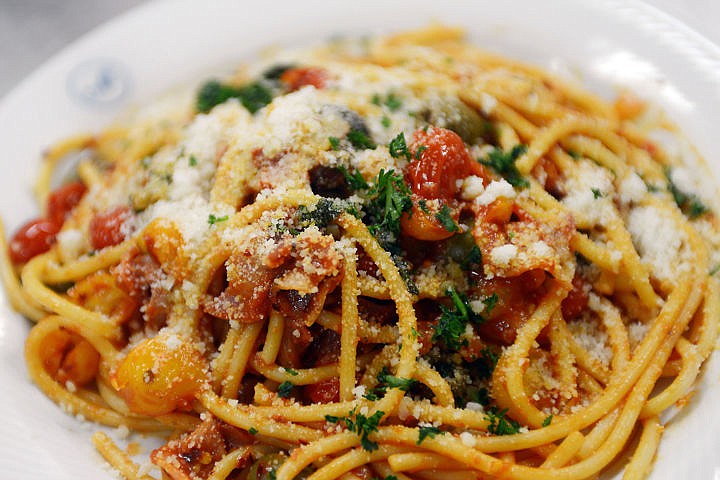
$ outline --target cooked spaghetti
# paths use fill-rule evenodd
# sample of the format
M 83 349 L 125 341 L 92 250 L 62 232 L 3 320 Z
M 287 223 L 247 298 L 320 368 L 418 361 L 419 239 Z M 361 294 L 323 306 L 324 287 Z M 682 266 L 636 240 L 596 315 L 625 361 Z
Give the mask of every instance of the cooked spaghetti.
M 641 479 L 650 473 L 668 409 L 685 403 L 702 364 L 714 347 L 718 329 L 718 233 L 712 189 L 691 177 L 700 159 L 663 115 L 628 93 L 611 104 L 533 67 L 478 51 L 454 29 L 436 27 L 387 38 L 334 42 L 317 49 L 265 60 L 198 89 L 192 103 L 162 101 L 136 112 L 102 133 L 70 139 L 47 152 L 36 191 L 44 211 L 3 245 L 5 286 L 14 307 L 35 322 L 26 343 L 27 368 L 40 389 L 67 411 L 100 424 L 136 432 L 155 432 L 167 441 L 149 455 L 153 465 L 171 479 L 438 479 L 449 478 L 592 479 L 629 448 L 625 479 Z M 126 478 L 150 478 L 148 465 L 139 465 L 104 432 L 92 437 L 99 452 Z M 75 152 L 77 176 L 51 192 L 53 171 Z

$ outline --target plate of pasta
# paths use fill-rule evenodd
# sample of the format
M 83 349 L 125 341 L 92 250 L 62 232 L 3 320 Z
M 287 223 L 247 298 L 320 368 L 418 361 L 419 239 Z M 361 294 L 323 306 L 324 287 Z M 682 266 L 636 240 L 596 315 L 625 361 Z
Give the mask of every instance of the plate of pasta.
M 261 9 L 246 2 L 151 2 L 88 34 L 41 68 L 0 103 L 0 138 L 4 147 L 1 338 L 4 423 L 0 455 L 7 478 L 237 479 L 460 479 L 711 478 L 718 475 L 720 366 L 715 350 L 720 325 L 720 226 L 716 180 L 720 154 L 713 128 L 720 123 L 720 49 L 663 13 L 638 2 L 557 1 L 550 8 L 525 0 L 490 6 L 460 1 L 366 2 L 276 2 Z

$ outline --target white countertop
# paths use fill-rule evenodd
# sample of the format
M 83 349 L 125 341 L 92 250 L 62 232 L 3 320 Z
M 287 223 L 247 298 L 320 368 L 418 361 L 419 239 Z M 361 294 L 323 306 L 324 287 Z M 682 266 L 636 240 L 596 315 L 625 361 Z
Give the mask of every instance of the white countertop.
M 8 91 L 41 64 L 66 45 L 92 29 L 115 16 L 147 1 L 148 0 L 0 0 L 0 97 L 4 96 Z M 650 4 L 677 18 L 715 43 L 720 45 L 720 0 L 645 0 Z

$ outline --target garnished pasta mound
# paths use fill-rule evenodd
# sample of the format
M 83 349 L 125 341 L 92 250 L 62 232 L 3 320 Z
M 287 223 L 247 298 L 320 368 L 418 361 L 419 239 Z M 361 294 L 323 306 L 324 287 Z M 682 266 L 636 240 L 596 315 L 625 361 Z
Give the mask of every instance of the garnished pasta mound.
M 20 228 L 3 248 L 6 290 L 16 309 L 36 322 L 25 344 L 29 373 L 43 392 L 70 413 L 131 432 L 157 432 L 166 442 L 150 454 L 152 464 L 137 465 L 105 432 L 93 435 L 95 446 L 124 477 L 146 479 L 157 468 L 169 479 L 348 479 L 593 478 L 630 447 L 625 479 L 647 476 L 663 431 L 661 413 L 685 400 L 717 337 L 719 238 L 711 188 L 692 177 L 701 159 L 660 112 L 627 93 L 611 104 L 536 68 L 482 52 L 464 41 L 456 29 L 435 28 L 365 41 L 339 40 L 311 51 L 292 52 L 242 68 L 231 77 L 202 84 L 187 101 L 176 97 L 140 109 L 101 133 L 73 138 L 48 151 L 39 180 L 40 217 Z M 77 176 L 50 193 L 54 168 L 69 157 L 77 160 Z

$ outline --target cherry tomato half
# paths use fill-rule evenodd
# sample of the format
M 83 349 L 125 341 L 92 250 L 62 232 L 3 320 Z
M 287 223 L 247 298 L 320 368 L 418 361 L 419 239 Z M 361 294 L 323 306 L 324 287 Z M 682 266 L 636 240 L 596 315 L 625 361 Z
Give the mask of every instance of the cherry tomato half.
M 283 83 L 287 84 L 290 91 L 295 91 L 306 85 L 312 85 L 319 89 L 325 88 L 329 76 L 328 72 L 324 69 L 316 67 L 298 67 L 296 68 L 292 68 L 286 71 L 281 75 L 280 79 Z
M 60 225 L 47 219 L 37 219 L 23 225 L 13 236 L 10 241 L 8 249 L 10 258 L 13 263 L 19 264 L 27 262 L 32 258 L 40 254 L 48 251 L 56 239 L 56 235 L 60 229 Z
M 417 130 L 413 135 L 411 150 L 416 158 L 408 164 L 405 175 L 408 184 L 412 192 L 425 199 L 438 199 L 446 201 L 454 197 L 459 192 L 458 181 L 472 174 L 477 174 L 476 170 L 480 165 L 471 158 L 462 139 L 454 132 L 447 129 L 434 127 L 426 130 Z
M 126 233 L 124 226 L 133 214 L 128 206 L 118 206 L 105 212 L 96 214 L 92 219 L 89 226 L 90 243 L 94 249 L 100 249 L 119 244 L 125 239 Z
M 64 222 L 68 215 L 72 210 L 80 201 L 87 190 L 84 184 L 80 182 L 73 182 L 62 186 L 49 195 L 47 205 L 47 218 L 61 226 Z

